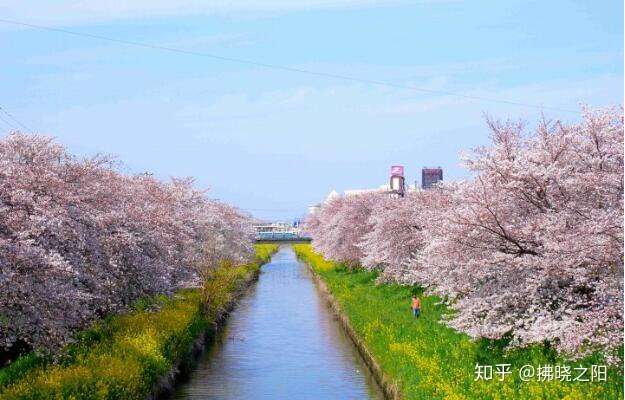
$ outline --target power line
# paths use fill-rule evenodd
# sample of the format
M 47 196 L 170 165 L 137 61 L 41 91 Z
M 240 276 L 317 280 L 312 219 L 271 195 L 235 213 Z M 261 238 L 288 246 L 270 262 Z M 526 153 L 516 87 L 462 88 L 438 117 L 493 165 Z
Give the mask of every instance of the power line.
M 8 24 L 55 32 L 112 42 L 121 44 L 196 56 L 212 58 L 217 60 L 250 65 L 271 69 L 341 80 L 374 85 L 414 91 L 437 95 L 450 96 L 472 100 L 511 105 L 544 110 L 551 110 L 569 113 L 578 113 L 578 111 L 560 108 L 494 98 L 463 94 L 454 92 L 434 90 L 407 85 L 402 85 L 384 81 L 365 79 L 346 75 L 322 72 L 299 68 L 292 67 L 218 55 L 210 53 L 191 51 L 173 47 L 145 43 L 109 37 L 96 34 L 78 32 L 59 28 L 11 20 L 0 19 L 0 22 Z
M 8 126 L 8 129 L 5 129 L 6 132 L 9 133 L 13 130 L 17 129 L 16 128 L 15 125 L 14 125 L 8 121 L 1 115 L 0 116 L 0 121 L 4 122 L 4 124 Z
M 30 129 L 24 124 L 10 113 L 0 106 L 0 111 L 6 115 L 18 125 L 27 131 L 33 131 Z

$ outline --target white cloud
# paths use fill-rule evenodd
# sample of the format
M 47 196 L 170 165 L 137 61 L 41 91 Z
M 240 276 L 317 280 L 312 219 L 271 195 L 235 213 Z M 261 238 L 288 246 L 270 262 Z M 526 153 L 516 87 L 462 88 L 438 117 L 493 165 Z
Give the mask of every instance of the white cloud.
M 46 24 L 58 26 L 81 25 L 131 19 L 143 19 L 194 15 L 199 16 L 216 15 L 220 16 L 253 15 L 261 15 L 320 9 L 341 9 L 392 6 L 414 3 L 416 1 L 402 0 L 231 0 L 214 0 L 210 1 L 200 0 L 135 0 L 129 1 L 107 0 L 92 1 L 60 0 L 35 0 L 31 1 L 15 0 L 5 0 L 0 6 L 0 14 L 6 19 L 12 19 L 24 22 Z M 451 0 L 422 0 L 418 3 L 447 2 Z

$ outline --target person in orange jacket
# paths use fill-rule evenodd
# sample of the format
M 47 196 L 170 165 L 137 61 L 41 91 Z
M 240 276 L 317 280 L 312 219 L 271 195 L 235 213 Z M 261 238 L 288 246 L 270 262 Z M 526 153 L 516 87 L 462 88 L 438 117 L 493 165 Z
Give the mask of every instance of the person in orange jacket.
M 412 297 L 412 302 L 411 309 L 412 307 L 413 316 L 417 318 L 420 316 L 421 304 L 420 298 L 415 294 Z

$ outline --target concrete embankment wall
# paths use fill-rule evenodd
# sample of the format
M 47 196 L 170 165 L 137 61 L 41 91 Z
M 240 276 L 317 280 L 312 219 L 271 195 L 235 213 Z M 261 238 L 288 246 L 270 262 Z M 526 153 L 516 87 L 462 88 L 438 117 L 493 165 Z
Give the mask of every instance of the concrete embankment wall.
M 398 387 L 384 372 L 366 346 L 363 340 L 357 334 L 351 325 L 348 316 L 343 312 L 339 303 L 331 293 L 323 280 L 314 270 L 309 264 L 302 260 L 309 270 L 316 285 L 321 295 L 328 303 L 332 311 L 338 319 L 341 325 L 345 330 L 353 342 L 381 389 L 386 399 L 391 400 L 397 400 L 402 399 L 401 393 Z
M 260 273 L 260 267 L 249 273 L 239 284 L 233 293 L 231 299 L 216 316 L 209 329 L 204 331 L 189 348 L 187 354 L 175 363 L 167 374 L 166 374 L 157 382 L 147 400 L 159 400 L 171 398 L 175 390 L 176 383 L 189 371 L 212 342 L 217 333 L 224 327 L 230 313 L 235 307 L 239 299 L 249 288 L 253 284 L 257 281 Z

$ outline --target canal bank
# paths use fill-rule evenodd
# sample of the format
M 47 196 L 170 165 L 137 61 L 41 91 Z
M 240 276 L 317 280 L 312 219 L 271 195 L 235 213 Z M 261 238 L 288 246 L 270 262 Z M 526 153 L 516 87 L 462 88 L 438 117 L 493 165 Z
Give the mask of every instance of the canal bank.
M 380 388 L 385 398 L 391 400 L 398 400 L 403 398 L 396 382 L 392 381 L 388 375 L 384 372 L 375 358 L 362 339 L 353 328 L 347 315 L 342 309 L 340 304 L 332 294 L 323 280 L 309 263 L 303 260 L 310 272 L 313 280 L 319 291 L 322 298 L 324 298 L 337 319 L 357 349 L 363 360 L 369 369 L 371 374 Z M 299 257 L 301 253 L 296 253 Z
M 525 365 L 538 369 L 554 365 L 567 366 L 571 371 L 590 370 L 592 365 L 607 364 L 600 353 L 575 360 L 567 359 L 541 344 L 517 348 L 505 348 L 501 341 L 483 339 L 473 340 L 468 336 L 451 328 L 442 322 L 450 310 L 435 296 L 422 295 L 422 314 L 416 319 L 410 311 L 410 300 L 415 287 L 377 282 L 377 272 L 357 268 L 350 269 L 339 263 L 326 260 L 307 245 L 296 245 L 298 255 L 310 265 L 334 299 L 357 340 L 374 358 L 378 367 L 395 383 L 401 397 L 407 399 L 532 399 L 610 399 L 623 398 L 623 375 L 620 365 L 608 366 L 605 379 L 601 381 L 569 381 L 558 379 L 520 379 L 519 369 Z M 508 365 L 510 372 L 504 378 L 476 379 L 476 365 L 485 366 Z
M 206 335 L 211 336 L 222 324 L 225 317 L 237 298 L 258 275 L 261 264 L 268 261 L 275 248 L 268 245 L 257 245 L 256 250 L 256 259 L 248 264 L 236 266 L 223 265 L 215 270 L 206 287 L 211 293 L 203 293 L 198 289 L 182 289 L 171 297 L 159 296 L 137 303 L 130 312 L 104 319 L 76 336 L 76 342 L 68 346 L 59 355 L 56 363 L 46 359 L 35 360 L 36 362 L 26 363 L 19 359 L 10 366 L 0 370 L 0 399 L 113 399 L 147 399 L 165 395 L 172 386 L 180 371 L 193 362 L 193 349 L 200 347 Z M 204 306 L 206 300 L 210 301 L 210 307 Z
M 235 307 L 238 301 L 253 285 L 258 279 L 262 265 L 269 262 L 274 253 L 278 251 L 278 244 L 257 244 L 255 248 L 256 258 L 254 262 L 239 266 L 228 266 L 215 270 L 213 276 L 204 283 L 203 295 L 199 305 L 199 315 L 203 322 L 204 329 L 202 331 L 182 355 L 174 359 L 173 363 L 167 374 L 162 375 L 154 386 L 147 400 L 153 400 L 170 398 L 174 392 L 176 383 L 188 375 L 190 371 L 204 352 L 206 348 L 211 346 L 220 335 L 230 313 Z
M 304 264 L 298 261 L 291 246 L 282 246 L 270 262 L 263 266 L 259 280 L 241 299 L 236 309 L 232 312 L 224 329 L 190 373 L 187 381 L 178 386 L 175 395 L 175 399 L 269 399 L 282 398 L 305 399 L 382 399 L 383 395 L 357 349 L 331 311 L 315 286 L 312 274 Z

